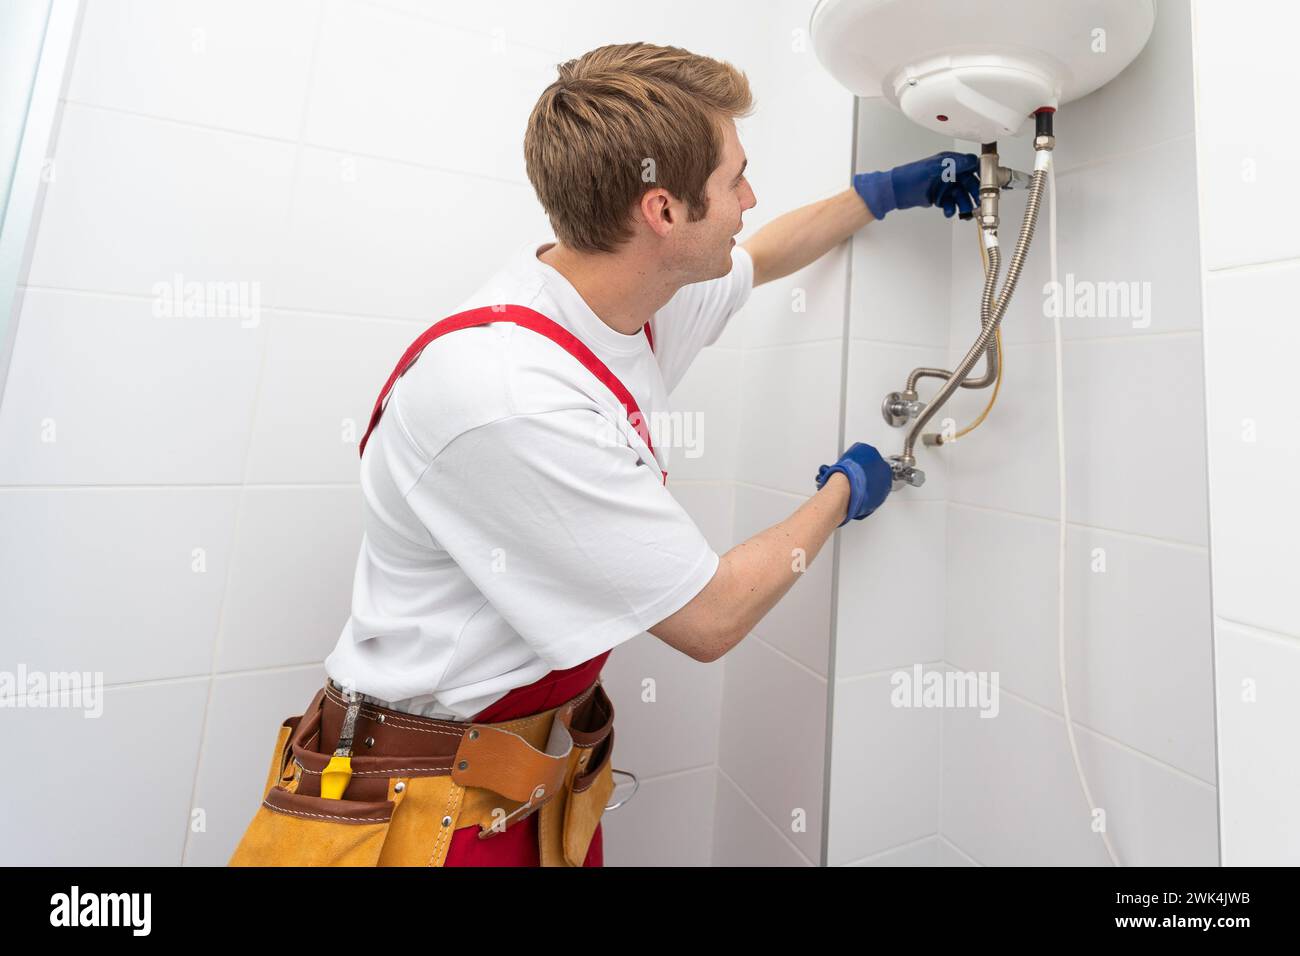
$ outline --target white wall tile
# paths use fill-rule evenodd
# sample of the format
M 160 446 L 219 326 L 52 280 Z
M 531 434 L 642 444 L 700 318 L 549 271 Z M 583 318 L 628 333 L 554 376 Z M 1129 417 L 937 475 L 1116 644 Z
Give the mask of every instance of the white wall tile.
M 598 0 L 583 0 L 563 35 L 561 51 L 568 55 L 576 55 L 603 44 L 642 41 L 679 46 L 697 53 L 730 61 L 743 71 L 764 72 L 762 57 L 767 51 L 759 32 L 763 18 L 744 15 L 749 9 L 742 0 L 721 0 L 703 5 L 694 0 L 666 0 L 651 7 L 638 9 L 620 4 L 603 3 Z M 773 6 L 769 15 L 776 19 L 792 8 L 796 10 L 809 0 L 780 0 L 781 6 Z
M 1220 863 L 1217 821 L 1217 788 L 1083 730 L 1077 733 L 1080 754 L 1095 800 L 1107 811 L 1107 822 L 1122 866 L 1216 866 Z M 1083 801 L 1076 779 L 1071 781 Z M 1063 725 L 1057 724 L 1058 730 L 1064 736 Z
M 1200 284 L 1188 280 L 1198 267 L 1198 252 L 1188 238 L 1196 234 L 1199 219 L 1192 198 L 1197 190 L 1195 144 L 1191 134 L 1096 164 L 1061 173 L 1056 177 L 1060 200 L 1058 216 L 1058 280 L 1063 286 L 1062 334 L 1066 339 L 1136 335 L 1201 329 Z M 1029 285 L 1017 294 L 1037 302 L 1044 339 L 1050 339 L 1052 328 L 1042 283 Z M 1046 278 L 1048 222 L 1044 206 L 1033 252 L 1039 276 Z
M 757 108 L 749 124 L 756 145 L 762 146 L 753 168 L 763 189 L 759 202 L 768 202 L 770 214 L 847 187 L 852 162 L 854 97 L 825 71 L 814 53 L 807 29 L 817 0 L 774 0 L 764 6 L 764 16 L 752 16 L 752 7 L 731 0 L 731 10 L 740 15 L 721 35 L 744 40 L 747 46 L 732 62 L 749 77 Z M 718 4 L 718 12 L 726 17 L 728 4 Z M 797 140 L 803 148 L 787 148 Z
M 970 708 L 944 711 L 943 791 L 942 832 L 983 865 L 1103 865 L 1108 861 L 1101 840 L 1089 830 L 1090 815 L 1075 777 L 1064 727 L 1058 718 L 1002 692 L 997 716 L 989 720 Z M 1094 791 L 1104 804 L 1110 795 L 1094 786 Z
M 1078 722 L 1212 784 L 1215 779 L 1213 729 L 1208 555 L 1201 549 L 1071 526 L 1067 540 L 1066 661 L 1073 718 Z M 1061 710 L 1057 621 L 1058 527 L 1053 522 L 955 505 L 949 509 L 947 660 L 964 671 L 998 671 L 1000 686 L 1058 714 Z M 998 564 L 988 566 L 991 550 Z
M 713 847 L 711 865 L 721 867 L 805 867 L 813 865 L 770 820 L 745 797 L 744 792 L 724 773 L 719 773 L 712 829 Z
M 997 401 L 980 427 L 945 449 L 951 501 L 1055 518 L 1059 509 L 1055 401 L 1055 375 L 1051 345 L 1023 344 L 1004 347 L 1003 378 Z M 964 427 L 975 420 L 990 400 L 988 390 L 959 390 L 943 408 L 941 413 Z M 1079 439 L 1067 424 L 1067 438 Z M 950 362 L 955 363 L 961 356 L 950 354 Z
M 314 0 L 292 0 L 269 5 L 250 0 L 98 0 L 86 5 L 69 93 L 71 100 L 280 138 L 296 139 L 301 123 L 319 3 Z
M 752 52 L 735 64 L 748 74 L 755 101 L 754 115 L 737 122 L 749 161 L 747 172 L 758 205 L 748 212 L 740 242 L 748 239 L 768 222 L 795 208 L 850 188 L 854 99 L 821 68 L 806 38 L 806 28 L 813 4 L 804 0 L 770 4 L 762 18 L 753 18 L 745 8 L 741 14 L 759 34 Z M 844 330 L 850 249 L 846 242 L 801 271 L 756 288 L 743 314 L 744 346 L 750 347 L 841 338 Z M 795 139 L 801 146 L 790 149 Z
M 1067 665 L 1072 713 L 1076 721 L 1214 785 L 1215 779 L 1213 662 L 1208 557 L 1203 549 L 1072 527 L 1067 542 Z
M 859 860 L 848 865 L 872 867 L 928 867 L 940 865 L 940 837 L 933 836 Z
M 946 621 L 945 659 L 960 671 L 997 672 L 1000 688 L 1024 696 L 1045 707 L 1059 707 L 1059 680 L 1056 649 L 1058 528 L 1056 522 L 952 503 L 947 514 Z
M 156 283 L 172 283 L 178 272 L 185 282 L 256 282 L 262 304 L 270 304 L 284 235 L 295 146 L 285 143 L 71 104 L 64 111 L 57 149 L 27 283 L 153 297 Z
M 362 507 L 357 486 L 336 487 L 247 488 L 243 489 L 230 583 L 224 605 L 216 659 L 218 672 L 300 664 L 321 660 L 333 649 L 347 620 L 351 603 L 353 577 L 362 535 Z
M 1300 819 L 1294 811 L 1300 798 L 1300 765 L 1295 758 L 1295 729 L 1300 720 L 1300 641 L 1248 628 L 1221 620 L 1216 621 L 1217 704 L 1223 862 L 1227 866 L 1294 866 L 1300 863 Z
M 981 865 L 944 837 L 939 837 L 938 859 L 937 866 L 971 867 Z
M 849 247 L 847 243 L 837 247 L 807 267 L 783 278 L 770 281 L 756 288 L 743 309 L 731 322 L 741 326 L 743 346 L 750 348 L 822 340 L 840 341 L 843 335 L 848 277 Z
M 625 805 L 602 815 L 603 861 L 606 867 L 637 866 L 708 866 L 714 837 L 710 809 L 714 806 L 717 783 L 717 770 L 711 767 L 686 773 L 642 781 L 638 790 Z M 631 784 L 624 778 L 616 777 L 617 786 L 610 803 L 624 799 L 631 791 Z
M 1291 187 L 1293 158 L 1300 149 L 1300 128 L 1276 119 L 1293 107 L 1291 92 L 1297 82 L 1293 38 L 1300 29 L 1300 7 L 1251 0 L 1228 5 L 1197 1 L 1194 6 L 1197 65 L 1197 134 L 1203 180 L 1201 236 L 1207 269 L 1300 257 L 1300 237 L 1286 216 L 1277 214 L 1277 198 Z
M 4 669 L 11 670 L 18 661 L 33 669 L 102 672 L 104 681 L 115 683 L 208 673 L 231 553 L 237 491 L 233 489 L 148 488 L 144 489 L 5 489 L 0 492 L 0 579 L 4 582 Z
M 900 495 L 860 522 L 852 522 L 841 531 L 835 662 L 835 675 L 840 680 L 911 663 L 937 661 L 944 656 L 944 626 L 946 595 L 946 503 L 936 501 L 908 500 Z
M 496 34 L 467 30 L 367 3 L 331 2 L 326 7 L 305 132 L 305 142 L 335 150 L 391 158 L 525 184 L 523 141 L 529 115 L 538 95 L 555 78 L 554 57 L 510 40 L 511 32 Z
M 603 7 L 594 0 L 557 0 L 544 6 L 524 0 L 482 0 L 476 4 L 432 3 L 427 0 L 362 0 L 362 5 L 422 18 L 439 25 L 454 27 L 489 37 L 559 52 L 566 38 L 572 34 L 577 19 L 587 20 Z
M 726 656 L 719 767 L 810 861 L 820 860 L 827 709 L 826 681 L 751 635 Z M 773 763 L 773 754 L 782 754 L 779 764 Z M 796 821 L 806 828 L 795 832 Z
M 796 494 L 807 495 L 817 492 L 815 477 L 821 464 L 834 462 L 843 449 L 839 448 L 839 395 L 841 359 L 839 342 L 822 342 L 809 344 L 745 350 L 741 370 L 742 405 L 737 479 Z
M 17 866 L 178 866 L 190 818 L 190 802 L 208 682 L 208 678 L 104 689 L 101 716 L 89 718 L 81 708 L 15 708 L 4 716 L 12 766 L 22 768 L 26 786 L 8 786 L 0 800 L 0 840 L 5 848 L 5 864 Z
M 942 807 L 943 832 L 968 854 L 985 865 L 1109 865 L 1102 841 L 1091 829 L 1092 818 L 1075 775 L 1062 719 L 1004 692 L 997 717 L 985 720 L 974 708 L 955 708 L 944 711 Z M 1123 866 L 1201 866 L 1217 864 L 1216 802 L 1214 788 L 1079 728 L 1076 735 L 1084 768 L 1097 805 L 1106 811 L 1107 826 Z
M 1131 341 L 1074 342 L 1067 345 L 1064 352 L 1067 484 L 1067 505 L 1070 521 L 1199 545 L 1207 544 L 1206 445 L 1203 358 L 1199 333 L 1164 336 L 1134 336 Z M 1053 407 L 1053 399 L 1045 396 L 1039 400 Z
M 844 864 L 939 831 L 941 710 L 895 706 L 891 699 L 895 686 L 891 673 L 860 679 L 836 681 L 832 738 L 828 866 Z
M 425 327 L 451 313 L 523 244 L 550 233 L 530 187 L 360 156 L 309 148 L 304 150 L 293 202 L 293 220 L 286 243 L 292 254 L 285 262 L 283 280 L 272 303 L 286 308 L 415 319 Z
M 1300 526 L 1300 502 L 1296 501 L 1294 476 L 1300 469 L 1300 441 L 1292 418 L 1291 367 L 1300 342 L 1293 305 L 1300 293 L 1300 264 L 1209 274 L 1206 279 L 1206 366 L 1215 604 L 1219 616 L 1300 637 L 1300 607 L 1294 597 L 1295 572 L 1300 563 L 1300 540 L 1287 530 Z
M 232 483 L 240 481 L 254 403 L 258 369 L 265 343 L 264 318 L 255 324 L 236 317 L 155 317 L 154 304 L 146 300 L 28 289 L 25 293 L 10 373 L 0 411 L 0 444 L 8 450 L 0 459 L 0 481 L 9 483 L 90 484 L 135 483 Z

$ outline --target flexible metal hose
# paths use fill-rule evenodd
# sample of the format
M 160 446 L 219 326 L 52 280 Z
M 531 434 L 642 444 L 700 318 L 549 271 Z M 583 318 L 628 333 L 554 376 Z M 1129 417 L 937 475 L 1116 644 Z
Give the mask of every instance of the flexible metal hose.
M 1000 252 L 996 246 L 985 250 L 983 234 L 978 234 L 982 258 L 986 259 L 984 270 L 984 282 L 981 301 L 981 328 L 987 325 L 993 304 L 996 282 L 1000 269 Z M 961 388 L 982 389 L 998 380 L 1001 361 L 1000 345 L 995 337 L 986 350 L 987 362 L 985 375 L 978 379 L 965 378 L 960 384 Z M 906 391 L 915 392 L 919 379 L 927 377 L 949 379 L 954 373 L 945 369 L 922 367 L 913 370 L 906 381 Z
M 923 435 L 923 442 L 927 444 L 940 445 L 958 440 L 974 431 L 985 421 L 995 405 L 1000 392 L 1005 365 L 1001 351 L 1002 350 L 1000 326 L 994 330 L 994 338 L 986 354 L 990 356 L 990 366 L 993 358 L 997 357 L 996 377 L 991 394 L 985 407 L 971 423 L 948 437 L 943 432 Z M 989 270 L 989 258 L 982 227 L 977 227 L 975 234 L 985 276 Z M 968 378 L 963 386 L 970 382 Z M 1049 213 L 1052 208 L 1049 204 Z
M 996 265 L 986 279 L 981 301 L 982 329 L 974 344 L 953 374 L 916 419 L 905 440 L 901 460 L 904 465 L 914 465 L 914 447 L 923 429 L 971 371 L 988 346 L 1003 316 L 1018 282 L 1032 239 L 1047 177 L 1046 168 L 1035 170 L 1031 178 L 1023 221 L 1016 245 L 1011 257 L 1005 282 L 990 310 L 991 294 L 990 284 L 996 282 Z M 996 254 L 998 247 L 992 247 L 989 254 Z

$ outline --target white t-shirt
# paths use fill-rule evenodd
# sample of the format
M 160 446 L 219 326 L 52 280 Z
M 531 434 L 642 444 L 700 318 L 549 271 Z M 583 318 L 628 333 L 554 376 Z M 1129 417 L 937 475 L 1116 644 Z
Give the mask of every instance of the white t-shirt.
M 627 412 L 607 386 L 556 341 L 507 321 L 457 330 L 434 340 L 395 385 L 361 462 L 365 530 L 355 571 L 352 613 L 324 667 L 331 678 L 398 710 L 443 718 L 468 719 L 513 689 L 530 684 L 552 670 L 573 667 L 637 635 L 687 604 L 712 579 L 720 558 L 663 483 L 673 433 L 667 398 L 701 348 L 714 342 L 752 289 L 752 259 L 738 244 L 727 276 L 682 287 L 650 320 L 654 353 L 642 331 L 628 336 L 603 323 L 560 272 L 535 257 L 551 242 L 530 242 L 454 312 L 500 303 L 528 306 L 574 333 L 623 382 L 645 417 L 658 466 L 628 423 Z

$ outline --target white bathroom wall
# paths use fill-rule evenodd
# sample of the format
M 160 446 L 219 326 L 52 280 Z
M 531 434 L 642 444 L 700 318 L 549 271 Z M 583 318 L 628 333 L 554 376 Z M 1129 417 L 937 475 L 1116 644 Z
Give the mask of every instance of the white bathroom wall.
M 405 0 L 183 0 L 97 0 L 86 3 L 0 417 L 0 546 L 6 669 L 102 671 L 108 687 L 103 718 L 91 721 L 28 708 L 5 718 L 35 778 L 58 779 L 75 760 L 81 779 L 132 780 L 93 802 L 79 790 L 7 792 L 0 821 L 7 862 L 223 864 L 255 809 L 277 725 L 308 703 L 345 618 L 360 532 L 356 440 L 378 390 L 403 348 L 489 274 L 501 258 L 548 228 L 523 173 L 521 142 L 528 111 L 560 61 L 603 43 L 646 38 L 729 58 L 752 76 L 760 113 L 741 127 L 760 203 L 749 229 L 795 200 L 815 199 L 844 184 L 851 108 L 795 42 L 812 4 L 792 1 L 759 19 L 741 2 L 616 5 L 587 0 L 436 4 Z M 797 504 L 836 441 L 785 415 L 815 393 L 832 421 L 845 264 L 842 256 L 808 271 L 808 313 L 788 309 L 789 285 L 761 292 L 673 395 L 707 427 L 698 458 L 676 449 L 672 487 L 720 552 L 733 545 L 737 529 Z M 721 736 L 725 664 L 699 665 L 645 635 L 617 649 L 604 673 L 618 710 L 618 765 L 637 772 L 643 792 L 606 820 L 606 863 L 710 863 L 721 761 L 724 846 L 814 861 L 816 837 L 773 836 L 787 802 L 820 802 L 821 759 L 809 761 L 800 793 L 779 795 L 751 763 L 753 732 Z M 726 697 L 728 713 L 746 719 L 748 674 L 803 679 L 795 705 L 812 705 L 812 751 L 819 755 L 826 662 L 791 618 L 739 663 Z M 165 314 L 158 285 L 236 283 L 251 310 L 243 316 Z M 748 457 L 739 518 L 732 524 L 740 444 L 750 434 L 767 445 L 802 442 L 798 473 Z M 782 393 L 774 419 L 741 425 L 742 404 Z M 770 359 L 805 356 L 793 378 Z M 815 89 L 821 106 L 808 110 L 802 90 Z
M 1145 51 L 1112 84 L 1057 113 L 1058 280 L 1123 284 L 1134 293 L 1127 310 L 1096 309 L 1062 317 L 1067 496 L 1066 667 L 1079 756 L 1122 863 L 1129 865 L 1213 864 L 1218 860 L 1200 297 L 1198 287 L 1196 188 L 1189 4 L 1176 0 L 1160 4 L 1154 31 Z M 1062 718 L 1056 643 L 1057 482 L 1053 350 L 1043 291 L 1048 275 L 1046 206 L 1015 306 L 1005 318 L 1006 363 L 1000 400 L 982 429 L 952 448 L 945 661 L 958 670 L 999 672 L 1003 702 L 999 719 L 983 720 L 964 710 L 944 714 L 943 837 L 981 863 L 1108 863 L 1074 773 Z M 953 363 L 968 347 L 981 273 L 973 238 L 957 235 L 954 246 Z M 1003 148 L 1004 163 L 1028 168 L 1032 130 Z M 981 397 L 963 396 L 950 412 L 965 423 L 982 407 Z M 1008 224 L 1020 223 L 1024 193 L 1002 206 Z M 1016 232 L 1004 228 L 1004 250 Z
M 545 225 L 517 158 L 528 98 L 547 82 L 554 56 L 475 29 L 373 4 L 295 0 L 281 4 L 101 0 L 86 3 L 0 417 L 5 625 L 5 669 L 102 671 L 109 690 L 101 720 L 56 720 L 52 711 L 14 711 L 9 730 L 31 743 L 33 770 L 53 780 L 74 760 L 84 779 L 131 780 L 110 800 L 7 793 L 3 827 L 11 862 L 62 862 L 223 863 L 254 810 L 277 724 L 306 704 L 324 676 L 319 664 L 345 621 L 360 531 L 356 440 L 379 387 L 407 343 L 481 281 L 498 259 Z M 250 310 L 243 316 L 164 314 L 157 283 L 239 283 Z M 205 811 L 205 829 L 187 827 L 192 808 Z M 69 819 L 78 819 L 78 839 L 59 839 Z
M 1082 762 L 1124 864 L 1216 863 L 1217 841 L 1201 332 L 1195 165 L 1189 4 L 1161 3 L 1153 36 L 1141 56 L 1113 83 L 1056 113 L 1060 280 L 1088 283 L 1132 283 L 1140 295 L 1123 314 L 1063 317 L 1068 511 L 1066 615 L 1070 701 Z M 1048 277 L 1048 222 L 1045 204 L 1025 270 L 1003 322 L 1004 373 L 997 404 L 979 430 L 942 449 L 919 448 L 924 487 L 899 491 L 863 530 L 843 537 L 840 565 L 830 862 L 1029 864 L 1106 864 L 1070 759 L 1057 675 L 1057 484 L 1054 355 L 1043 290 Z M 965 355 L 978 329 L 980 266 L 974 226 L 926 209 L 870 226 L 856 242 L 847 437 L 898 452 L 904 434 L 881 423 L 878 404 L 918 364 L 951 368 Z M 997 677 L 1001 694 L 996 718 L 973 709 L 913 709 L 890 706 L 891 675 L 911 663 Z M 955 396 L 931 427 L 967 425 L 988 402 L 988 390 Z M 1002 193 L 1002 252 L 1008 260 L 1024 210 L 1024 192 Z M 859 155 L 859 169 L 874 169 L 949 147 L 978 153 L 978 143 L 926 142 L 893 159 Z M 1002 164 L 1028 170 L 1033 164 L 1031 122 L 1023 135 L 999 143 Z M 907 135 L 868 106 L 862 112 L 895 139 Z M 936 390 L 933 378 L 921 387 L 923 401 Z
M 1159 4 L 1154 32 L 1144 52 L 1115 81 L 1057 113 L 1058 279 L 1064 283 L 1122 283 L 1134 293 L 1128 309 L 1076 309 L 1062 317 L 1067 495 L 1066 669 L 1079 755 L 1122 864 L 1131 865 L 1213 864 L 1218 861 L 1200 295 L 1198 287 L 1196 180 L 1189 4 L 1176 0 Z M 964 710 L 944 714 L 943 837 L 981 863 L 1108 864 L 1071 764 L 1062 714 L 1056 642 L 1057 469 L 1052 328 L 1044 308 L 1049 236 L 1046 206 L 1016 302 L 1004 320 L 1006 355 L 1002 392 L 986 425 L 951 449 L 946 661 L 958 670 L 999 672 L 1003 699 L 999 719 L 983 720 Z M 952 362 L 969 346 L 981 272 L 973 236 L 955 236 Z M 1031 130 L 1003 148 L 1004 163 L 1026 169 L 1032 163 Z M 1003 205 L 1005 255 L 1023 210 L 1023 193 Z M 949 414 L 963 424 L 981 409 L 984 396 L 963 396 Z
M 816 865 L 822 862 L 833 548 L 829 541 L 794 587 L 726 658 L 712 863 L 716 865 Z M 817 467 L 838 457 L 843 328 L 845 323 L 849 251 L 847 243 L 804 270 L 756 289 L 749 304 L 719 341 L 736 364 L 739 425 L 736 441 L 734 539 L 738 543 L 787 518 L 814 492 Z M 806 31 L 813 0 L 783 0 L 765 5 L 759 17 L 751 3 L 737 20 L 757 28 L 757 43 L 747 63 L 758 107 L 743 133 L 757 206 L 747 214 L 746 235 L 780 213 L 847 189 L 852 171 L 853 98 L 830 79 L 815 58 Z
M 1209 445 L 1210 534 L 1212 545 L 1222 860 L 1225 865 L 1300 865 L 1300 766 L 1295 743 L 1300 717 L 1300 607 L 1296 600 L 1300 515 L 1295 492 L 1300 446 L 1293 420 L 1293 357 L 1299 344 L 1296 301 L 1300 298 L 1300 239 L 1277 197 L 1288 188 L 1300 137 L 1293 123 L 1277 121 L 1295 114 L 1291 99 L 1298 78 L 1292 39 L 1300 28 L 1300 12 L 1294 6 L 1254 1 L 1228 6 L 1198 0 L 1194 5 L 1202 270 L 1205 304 L 1205 359 Z
M 895 708 L 889 704 L 891 674 L 916 664 L 937 666 L 943 658 L 943 603 L 946 512 L 944 462 L 935 462 L 921 488 L 894 495 L 875 515 L 837 531 L 839 557 L 836 586 L 827 864 L 885 865 L 936 861 L 939 850 L 939 712 L 931 710 Z M 878 408 L 885 393 L 903 388 L 908 371 L 917 366 L 943 366 L 947 341 L 952 224 L 934 211 L 901 210 L 867 226 L 851 240 L 852 269 L 850 314 L 847 332 L 842 446 L 862 440 L 887 455 L 898 452 L 901 434 L 884 423 Z M 915 125 L 877 99 L 859 102 L 855 165 L 858 171 L 885 169 L 950 148 L 950 142 Z

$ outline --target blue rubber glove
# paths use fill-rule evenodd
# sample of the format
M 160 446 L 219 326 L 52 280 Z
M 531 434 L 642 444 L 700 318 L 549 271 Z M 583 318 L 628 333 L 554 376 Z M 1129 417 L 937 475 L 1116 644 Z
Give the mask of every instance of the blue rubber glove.
M 893 476 L 892 469 L 875 448 L 867 444 L 859 442 L 852 445 L 834 465 L 821 465 L 816 478 L 817 489 L 822 488 L 831 475 L 836 472 L 844 473 L 850 484 L 851 494 L 846 516 L 838 527 L 843 527 L 850 519 L 859 520 L 872 514 L 884 501 L 892 490 Z
M 978 174 L 979 158 L 975 154 L 944 151 L 930 157 L 884 171 L 861 173 L 853 176 L 853 187 L 879 221 L 894 210 L 937 205 L 943 208 L 946 217 L 951 218 L 954 212 L 970 213 L 978 206 L 979 186 Z

